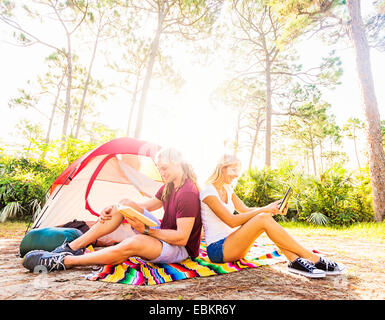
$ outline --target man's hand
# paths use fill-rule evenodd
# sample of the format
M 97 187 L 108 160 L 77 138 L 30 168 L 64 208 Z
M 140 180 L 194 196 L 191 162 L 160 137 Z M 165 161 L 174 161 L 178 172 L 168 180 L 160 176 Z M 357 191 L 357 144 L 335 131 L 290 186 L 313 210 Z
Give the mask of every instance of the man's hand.
M 112 210 L 114 206 L 114 204 L 103 209 L 100 214 L 98 221 L 101 223 L 105 223 L 106 221 L 111 219 L 112 217 Z
M 134 217 L 131 218 L 125 217 L 126 220 L 132 227 L 134 229 L 140 233 L 144 233 L 145 229 L 145 224 L 140 221 Z

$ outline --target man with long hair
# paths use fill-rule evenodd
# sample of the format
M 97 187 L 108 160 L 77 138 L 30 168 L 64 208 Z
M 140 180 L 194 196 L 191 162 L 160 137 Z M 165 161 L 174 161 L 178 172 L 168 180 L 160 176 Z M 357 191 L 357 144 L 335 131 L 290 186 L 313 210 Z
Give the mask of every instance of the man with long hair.
M 177 150 L 169 148 L 159 151 L 156 157 L 156 164 L 165 183 L 158 191 L 154 197 L 142 203 L 136 203 L 128 199 L 124 199 L 120 203 L 124 205 L 128 205 L 147 215 L 152 211 L 159 209 L 163 206 L 164 214 L 159 228 L 149 228 L 135 218 L 126 218 L 112 205 L 104 209 L 100 214 L 99 221 L 80 237 L 69 243 L 65 243 L 51 252 L 39 250 L 28 252 L 23 261 L 23 266 L 32 271 L 37 266 L 45 266 L 49 271 L 62 270 L 75 266 L 84 265 L 114 265 L 122 263 L 132 256 L 138 256 L 152 263 L 177 263 L 189 257 L 195 258 L 199 255 L 200 238 L 202 225 L 200 211 L 199 189 L 196 182 L 196 177 L 190 165 L 183 160 L 181 154 Z M 83 254 L 86 246 L 94 242 L 99 238 L 117 229 L 125 218 L 134 230 L 138 233 L 117 244 L 91 253 Z

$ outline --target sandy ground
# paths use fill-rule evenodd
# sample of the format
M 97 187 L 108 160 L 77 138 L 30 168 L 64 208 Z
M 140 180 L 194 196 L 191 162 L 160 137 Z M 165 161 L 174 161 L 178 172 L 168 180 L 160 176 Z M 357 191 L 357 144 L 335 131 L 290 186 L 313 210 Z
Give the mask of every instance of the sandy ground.
M 95 300 L 101 299 L 114 300 L 151 300 L 155 299 L 168 300 L 186 299 L 214 300 L 274 300 L 278 299 L 291 300 L 303 300 L 346 299 L 351 300 L 374 299 L 385 300 L 385 244 L 371 241 L 322 236 L 303 236 L 300 231 L 290 231 L 297 240 L 310 250 L 314 248 L 331 253 L 330 258 L 343 263 L 347 266 L 347 273 L 339 276 L 329 276 L 323 279 L 310 279 L 287 272 L 287 263 L 279 263 L 274 265 L 242 270 L 234 273 L 216 276 L 183 280 L 171 283 L 147 287 L 89 281 L 83 277 L 93 271 L 91 267 L 75 268 L 70 270 L 39 275 L 28 272 L 21 264 L 21 260 L 18 255 L 19 242 L 23 238 L 19 235 L 12 237 L 0 238 L 0 300 L 76 300 L 80 299 Z M 265 240 L 270 241 L 267 237 L 262 236 Z

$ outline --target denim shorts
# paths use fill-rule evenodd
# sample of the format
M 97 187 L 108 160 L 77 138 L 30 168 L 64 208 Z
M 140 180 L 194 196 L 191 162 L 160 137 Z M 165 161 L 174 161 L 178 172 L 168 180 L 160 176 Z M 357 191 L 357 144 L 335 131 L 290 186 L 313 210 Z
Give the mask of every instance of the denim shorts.
M 219 241 L 212 243 L 208 246 L 207 247 L 207 253 L 210 260 L 215 263 L 224 263 L 224 258 L 223 253 L 224 243 L 226 239 L 227 238 L 224 238 L 220 240 Z
M 185 247 L 183 246 L 179 246 L 168 244 L 168 243 L 161 240 L 159 240 L 162 244 L 162 250 L 160 255 L 156 258 L 148 262 L 155 263 L 178 263 L 184 260 L 189 256 L 187 251 Z

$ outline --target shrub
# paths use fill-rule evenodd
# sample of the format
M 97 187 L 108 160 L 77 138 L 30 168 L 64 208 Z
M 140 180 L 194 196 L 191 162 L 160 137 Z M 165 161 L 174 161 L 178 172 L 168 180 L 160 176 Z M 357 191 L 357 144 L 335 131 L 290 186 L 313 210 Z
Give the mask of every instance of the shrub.
M 71 163 L 82 155 L 94 148 L 98 144 L 94 143 L 86 143 L 69 137 L 65 143 L 59 140 L 48 144 L 35 144 L 29 150 L 30 157 L 25 157 L 17 158 L 4 155 L 0 157 L 0 222 L 4 222 L 8 219 L 29 219 L 38 213 L 45 203 L 47 192 L 52 183 L 61 172 Z M 36 156 L 36 158 L 31 157 Z
M 268 169 L 259 170 L 255 168 L 244 173 L 238 181 L 235 191 L 245 204 L 252 207 L 261 207 L 281 198 L 289 186 L 293 188 L 293 195 L 289 203 L 289 209 L 286 219 L 276 215 L 277 220 L 297 220 L 322 225 L 330 224 L 335 225 L 349 225 L 356 222 L 373 221 L 373 212 L 371 198 L 370 182 L 368 168 L 363 169 L 354 173 L 349 173 L 341 164 L 336 164 L 324 172 L 319 178 L 308 176 L 296 171 L 296 165 L 289 162 L 284 162 L 276 170 Z
M 268 169 L 262 170 L 254 169 L 250 169 L 243 175 L 239 178 L 238 183 L 235 188 L 235 193 L 239 195 L 246 205 L 250 207 L 259 207 L 276 200 L 276 193 L 278 190 L 277 182 L 276 182 L 273 170 Z
M 312 188 L 306 189 L 300 196 L 300 210 L 298 213 L 299 220 L 307 221 L 314 212 L 322 213 L 329 219 L 331 224 L 338 225 L 349 225 L 356 222 L 369 221 L 373 220 L 373 212 L 371 204 L 367 202 L 369 194 L 363 188 L 367 187 L 365 178 L 360 175 L 360 181 L 340 165 L 336 164 L 322 174 L 320 178 L 311 178 Z
M 330 221 L 330 219 L 325 215 L 321 213 L 317 212 L 313 212 L 308 218 L 307 221 L 312 224 L 319 225 L 327 225 Z
M 51 183 L 55 177 L 50 169 L 41 162 L 25 158 L 17 159 L 9 157 L 2 157 L 0 160 L 0 221 L 3 222 L 10 218 L 25 218 L 33 215 L 37 213 L 45 202 L 45 195 Z

